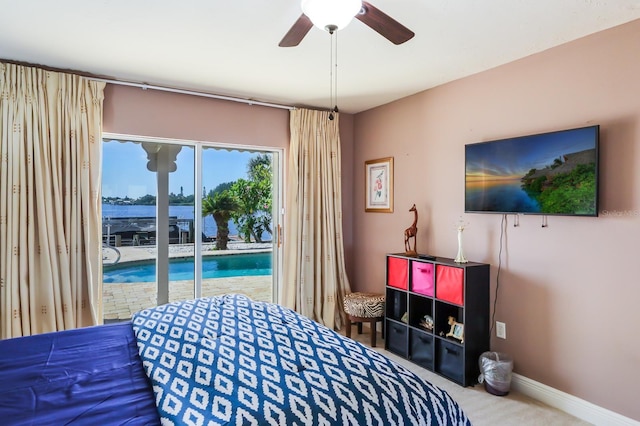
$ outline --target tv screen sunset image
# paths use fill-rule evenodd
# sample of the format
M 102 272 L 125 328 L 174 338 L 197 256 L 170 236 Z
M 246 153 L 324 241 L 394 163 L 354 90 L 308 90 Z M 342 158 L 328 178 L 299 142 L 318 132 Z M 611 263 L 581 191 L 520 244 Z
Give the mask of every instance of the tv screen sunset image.
M 593 216 L 597 214 L 597 166 L 598 126 L 465 145 L 465 212 L 481 212 Z

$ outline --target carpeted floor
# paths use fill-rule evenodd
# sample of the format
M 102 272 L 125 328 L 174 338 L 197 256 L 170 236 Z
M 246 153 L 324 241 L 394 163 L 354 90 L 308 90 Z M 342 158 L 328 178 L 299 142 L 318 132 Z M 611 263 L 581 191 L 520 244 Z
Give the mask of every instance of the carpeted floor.
M 384 342 L 378 334 L 377 346 L 375 350 L 382 353 L 421 377 L 447 391 L 461 406 L 474 426 L 559 426 L 582 426 L 590 424 L 559 410 L 539 402 L 526 396 L 513 391 L 503 397 L 495 396 L 485 391 L 482 385 L 465 388 L 399 357 L 394 354 L 384 350 Z M 351 337 L 369 347 L 370 337 L 366 326 L 362 334 L 358 335 L 354 326 Z

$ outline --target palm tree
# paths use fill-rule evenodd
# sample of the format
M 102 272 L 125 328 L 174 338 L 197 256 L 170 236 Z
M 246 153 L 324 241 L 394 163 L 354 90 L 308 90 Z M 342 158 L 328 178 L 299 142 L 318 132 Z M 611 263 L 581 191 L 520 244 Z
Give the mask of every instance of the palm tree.
M 238 209 L 238 202 L 228 190 L 207 195 L 202 202 L 202 216 L 212 215 L 216 223 L 217 228 L 216 245 L 216 250 L 227 250 L 227 246 L 229 239 L 229 221 L 233 212 Z
M 260 154 L 250 159 L 247 165 L 247 173 L 248 179 L 239 179 L 234 182 L 231 189 L 238 201 L 238 210 L 231 215 L 237 227 L 239 233 L 247 243 L 253 240 L 257 242 L 262 242 L 262 236 L 265 231 L 272 235 L 272 211 L 272 154 Z

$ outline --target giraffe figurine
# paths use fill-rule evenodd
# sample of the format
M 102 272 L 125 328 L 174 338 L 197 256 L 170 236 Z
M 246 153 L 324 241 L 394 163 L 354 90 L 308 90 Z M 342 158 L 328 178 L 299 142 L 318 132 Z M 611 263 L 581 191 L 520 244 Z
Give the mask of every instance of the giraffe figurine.
M 405 230 L 405 256 L 417 256 L 416 245 L 417 226 L 418 214 L 415 204 L 414 203 L 409 212 L 414 212 L 414 220 L 411 226 Z M 410 240 L 413 239 L 413 248 L 411 248 Z

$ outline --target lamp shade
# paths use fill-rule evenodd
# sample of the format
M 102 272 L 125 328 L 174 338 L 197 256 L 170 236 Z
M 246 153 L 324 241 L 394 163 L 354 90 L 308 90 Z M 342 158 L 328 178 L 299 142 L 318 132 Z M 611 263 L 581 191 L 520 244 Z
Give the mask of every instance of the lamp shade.
M 301 5 L 302 11 L 312 22 L 315 26 L 323 30 L 335 26 L 338 30 L 346 27 L 360 10 L 362 6 L 362 0 L 302 0 Z

